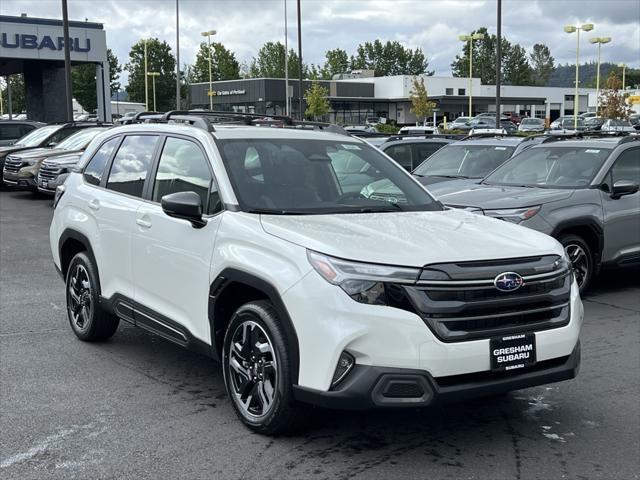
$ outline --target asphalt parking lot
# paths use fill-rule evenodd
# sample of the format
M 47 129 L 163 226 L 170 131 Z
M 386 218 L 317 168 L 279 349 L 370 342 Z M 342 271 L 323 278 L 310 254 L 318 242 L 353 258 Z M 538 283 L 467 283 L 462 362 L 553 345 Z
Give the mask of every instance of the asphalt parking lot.
M 109 343 L 89 344 L 78 341 L 68 326 L 64 301 L 64 287 L 51 262 L 47 232 L 52 212 L 49 199 L 22 192 L 1 191 L 0 196 L 0 476 L 4 479 L 60 478 L 177 479 L 307 478 L 404 479 L 635 479 L 640 472 L 640 271 L 611 272 L 603 276 L 584 300 L 586 313 L 582 336 L 583 367 L 577 380 L 514 392 L 508 395 L 435 409 L 355 413 L 314 409 L 310 429 L 300 435 L 274 439 L 252 434 L 238 422 L 225 394 L 221 372 L 215 362 L 124 324 Z

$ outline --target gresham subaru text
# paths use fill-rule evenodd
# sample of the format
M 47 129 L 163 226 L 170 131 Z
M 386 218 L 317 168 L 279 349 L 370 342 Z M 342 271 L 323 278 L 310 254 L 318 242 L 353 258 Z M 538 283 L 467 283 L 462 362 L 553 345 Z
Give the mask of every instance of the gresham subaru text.
M 444 206 L 432 197 L 416 179 L 385 155 L 362 140 L 332 132 L 240 126 L 214 126 L 194 121 L 198 126 L 169 123 L 124 125 L 97 135 L 75 169 L 56 193 L 50 239 L 53 259 L 66 284 L 68 318 L 75 334 L 85 342 L 109 339 L 122 319 L 188 348 L 221 360 L 226 388 L 239 418 L 251 429 L 268 435 L 283 432 L 298 424 L 304 404 L 353 409 L 429 406 L 574 378 L 579 370 L 583 309 L 578 289 L 562 245 L 549 236 L 511 223 Z M 390 184 L 397 198 L 363 195 L 372 179 Z

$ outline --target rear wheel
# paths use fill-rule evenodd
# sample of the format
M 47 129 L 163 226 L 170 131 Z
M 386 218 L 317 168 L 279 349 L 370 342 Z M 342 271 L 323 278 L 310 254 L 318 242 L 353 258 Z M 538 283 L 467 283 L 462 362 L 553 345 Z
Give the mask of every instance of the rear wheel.
M 223 344 L 223 369 L 226 388 L 237 414 L 244 424 L 254 431 L 269 435 L 284 433 L 294 427 L 299 409 L 293 398 L 291 362 L 287 347 L 286 336 L 275 310 L 269 301 L 256 301 L 245 304 L 238 309 L 228 325 Z
M 581 294 L 587 289 L 593 277 L 594 271 L 594 263 L 593 256 L 588 244 L 579 236 L 571 234 L 560 236 L 559 241 L 563 246 L 568 257 L 572 263 L 573 272 Z
M 85 341 L 96 341 L 105 340 L 111 337 L 117 329 L 119 322 L 118 318 L 102 310 L 99 305 L 99 287 L 96 267 L 84 251 L 75 255 L 71 261 L 66 275 L 67 298 L 67 311 L 70 324 L 77 337 Z

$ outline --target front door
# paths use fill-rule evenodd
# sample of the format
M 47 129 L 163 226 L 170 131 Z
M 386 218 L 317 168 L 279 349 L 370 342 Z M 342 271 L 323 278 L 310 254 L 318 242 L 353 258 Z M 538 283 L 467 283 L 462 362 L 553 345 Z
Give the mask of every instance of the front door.
M 601 192 L 603 206 L 605 226 L 605 234 L 603 256 L 603 262 L 611 260 L 621 261 L 633 259 L 640 260 L 640 192 L 623 196 L 614 200 L 609 193 Z M 617 181 L 624 180 L 640 183 L 640 148 L 633 148 L 622 152 L 616 160 L 605 180 L 610 189 Z
M 210 164 L 201 146 L 189 139 L 174 137 L 166 137 L 156 170 L 146 196 L 148 201 L 144 202 L 137 211 L 133 239 L 133 266 L 136 289 L 136 323 L 176 340 L 186 342 L 189 334 L 205 342 L 210 343 L 210 333 L 208 319 L 209 276 L 217 229 L 222 218 L 220 201 Z M 161 206 L 161 200 L 164 195 L 186 191 L 196 192 L 201 198 L 206 226 L 196 229 L 188 221 L 171 217 L 164 213 Z

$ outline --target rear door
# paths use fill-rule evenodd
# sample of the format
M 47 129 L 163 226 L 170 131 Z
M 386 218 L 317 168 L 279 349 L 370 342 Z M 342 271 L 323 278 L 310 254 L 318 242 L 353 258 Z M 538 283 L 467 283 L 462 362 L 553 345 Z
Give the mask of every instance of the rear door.
M 616 260 L 629 260 L 640 261 L 640 191 L 614 200 L 609 193 L 601 191 L 604 215 L 605 231 L 603 261 Z M 632 148 L 624 151 L 618 156 L 606 177 L 604 182 L 610 189 L 617 181 L 626 180 L 640 184 L 640 148 Z
M 99 179 L 98 188 L 91 188 L 86 197 L 86 211 L 95 218 L 100 234 L 96 255 L 102 259 L 99 263 L 102 292 L 102 296 L 109 297 L 118 294 L 133 300 L 135 293 L 132 269 L 132 235 L 134 230 L 136 213 L 141 204 L 145 183 L 160 139 L 158 135 L 132 133 L 123 137 L 111 157 L 108 173 Z M 104 143 L 96 155 L 103 149 L 105 156 L 109 154 L 111 140 Z M 86 182 L 91 182 L 90 178 L 92 166 L 90 162 L 84 172 Z
M 133 240 L 133 274 L 136 287 L 136 324 L 146 328 L 180 343 L 186 343 L 190 334 L 203 341 L 210 343 L 210 333 L 208 320 L 209 274 L 217 230 L 222 217 L 222 206 L 211 165 L 201 145 L 189 138 L 176 136 L 166 136 L 145 197 L 147 201 L 141 203 L 136 213 Z M 161 206 L 162 197 L 169 194 L 187 191 L 196 192 L 201 198 L 206 226 L 196 229 L 188 221 L 171 217 L 164 213 Z

